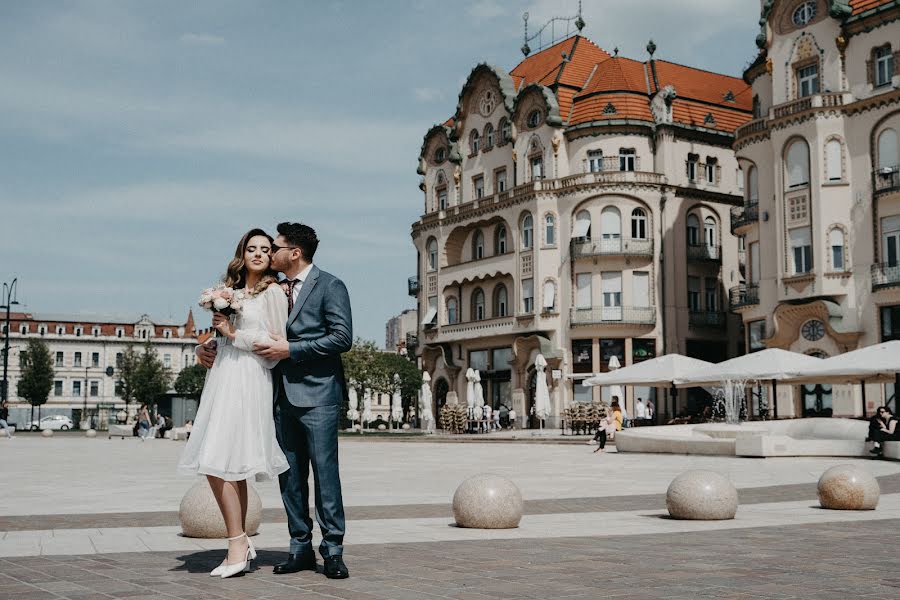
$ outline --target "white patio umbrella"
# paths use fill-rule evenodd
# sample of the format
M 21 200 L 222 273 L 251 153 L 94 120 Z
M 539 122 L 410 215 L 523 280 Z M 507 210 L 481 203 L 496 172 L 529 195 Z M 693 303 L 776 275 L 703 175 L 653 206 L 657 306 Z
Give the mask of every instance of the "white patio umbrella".
M 483 416 L 483 406 L 484 402 L 483 389 L 481 382 L 480 372 L 475 369 L 474 374 L 473 392 L 474 390 L 474 407 L 473 412 L 475 420 L 480 420 Z
M 371 410 L 371 390 L 366 387 L 364 394 L 363 406 L 362 421 L 367 424 L 373 420 L 373 416 Z
M 534 403 L 536 415 L 540 421 L 540 426 L 542 429 L 544 419 L 550 416 L 551 410 L 549 391 L 546 380 L 545 369 L 547 365 L 547 361 L 542 354 L 538 354 L 535 360 L 536 376 L 536 385 Z
M 471 410 L 475 405 L 475 393 L 474 388 L 475 372 L 472 368 L 468 368 L 465 375 L 467 381 L 466 392 L 466 398 L 467 408 Z
M 728 381 L 768 381 L 772 384 L 773 394 L 773 416 L 777 419 L 777 383 L 799 376 L 820 363 L 821 359 L 798 353 L 775 348 L 771 348 L 731 359 L 677 379 L 673 382 L 679 387 L 702 387 L 708 385 L 718 385 Z
M 398 388 L 393 394 L 392 401 L 391 418 L 394 422 L 399 423 L 402 421 L 403 414 L 402 403 L 402 398 L 401 393 Z
M 824 384 L 860 384 L 862 395 L 862 415 L 867 416 L 865 383 L 896 382 L 900 376 L 900 341 L 894 340 L 862 348 L 821 360 L 802 374 L 789 380 L 791 384 L 813 383 Z
M 358 409 L 359 403 L 358 398 L 358 394 L 355 387 L 356 381 L 350 381 L 348 391 L 349 405 L 347 413 L 347 418 L 352 422 L 358 420 L 360 415 Z
M 625 397 L 621 385 L 617 384 L 610 385 L 610 398 L 615 397 L 619 398 L 623 407 L 625 404 Z M 611 372 L 615 372 L 620 369 L 621 365 L 617 356 L 613 355 L 609 361 L 608 366 Z
M 419 398 L 421 419 L 425 424 L 426 431 L 430 432 L 433 431 L 435 421 L 432 409 L 432 395 L 430 387 L 431 378 L 428 372 L 424 372 L 422 377 L 423 381 Z

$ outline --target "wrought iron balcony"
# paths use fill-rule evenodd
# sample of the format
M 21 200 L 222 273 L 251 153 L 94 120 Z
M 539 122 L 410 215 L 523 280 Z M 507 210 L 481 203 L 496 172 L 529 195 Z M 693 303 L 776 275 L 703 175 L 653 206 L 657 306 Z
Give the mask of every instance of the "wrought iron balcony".
M 408 277 L 408 295 L 413 297 L 417 297 L 420 291 L 419 280 L 418 276 Z
M 701 327 L 710 328 L 724 328 L 726 324 L 726 317 L 725 313 L 716 311 L 695 311 L 691 310 L 689 314 L 689 326 L 693 328 Z
M 897 190 L 900 190 L 900 165 L 891 167 L 876 169 L 873 173 L 873 189 L 876 194 L 882 194 Z
M 418 336 L 414 333 L 406 333 L 405 339 L 406 343 L 406 347 L 408 351 L 411 351 L 418 346 Z
M 701 245 L 687 245 L 687 258 L 689 262 L 721 262 L 721 247 L 717 245 L 699 244 Z
M 656 310 L 654 306 L 646 307 L 617 306 L 619 307 L 608 307 L 570 308 L 570 319 L 571 325 L 654 325 L 656 321 Z
M 887 288 L 900 286 L 900 264 L 882 263 L 873 264 L 871 268 L 872 286 L 873 291 Z
M 741 284 L 731 288 L 729 292 L 730 309 L 733 311 L 750 306 L 754 306 L 759 304 L 759 289 L 758 285 L 753 285 Z
M 653 257 L 653 239 L 635 239 L 629 238 L 621 239 L 593 239 L 584 237 L 573 239 L 571 243 L 571 251 L 574 258 L 601 256 L 632 256 Z
M 740 229 L 758 222 L 759 218 L 759 207 L 757 203 L 731 208 L 731 231 L 734 235 Z

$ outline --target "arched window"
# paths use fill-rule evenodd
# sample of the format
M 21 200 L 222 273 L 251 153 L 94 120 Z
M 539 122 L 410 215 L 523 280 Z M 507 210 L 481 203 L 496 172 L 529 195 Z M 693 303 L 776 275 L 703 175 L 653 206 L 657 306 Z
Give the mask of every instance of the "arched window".
M 495 235 L 495 246 L 494 251 L 495 255 L 505 254 L 508 250 L 507 243 L 507 231 L 505 225 L 499 225 L 496 230 Z
M 511 123 L 506 117 L 502 117 L 499 124 L 500 136 L 500 145 L 507 143 L 511 140 Z
M 495 287 L 493 298 L 493 317 L 504 317 L 508 315 L 508 294 L 506 286 L 502 284 L 500 284 Z
M 829 240 L 832 271 L 838 272 L 842 272 L 846 270 L 845 259 L 845 253 L 844 234 L 841 229 L 835 228 L 829 232 Z
M 887 170 L 896 171 L 900 161 L 900 151 L 898 151 L 898 136 L 896 131 L 892 129 L 886 129 L 879 135 L 878 142 L 878 166 L 881 171 Z
M 548 213 L 545 217 L 545 245 L 552 246 L 556 244 L 555 235 L 555 220 L 554 215 Z
M 621 216 L 620 212 L 616 207 L 608 206 L 603 209 L 601 213 L 601 231 L 602 239 L 607 240 L 619 240 L 621 237 Z
M 700 246 L 699 221 L 698 217 L 694 214 L 690 214 L 687 219 L 687 242 L 689 246 Z
M 808 146 L 805 140 L 798 140 L 793 142 L 788 149 L 787 154 L 787 177 L 788 187 L 791 188 L 809 184 L 810 179 L 809 175 L 810 171 L 809 150 Z
M 484 141 L 485 139 L 484 147 L 486 151 L 492 148 L 494 144 L 494 129 L 492 124 L 488 123 L 485 127 L 484 134 Z
M 543 288 L 543 292 L 542 305 L 544 312 L 554 312 L 556 305 L 556 284 L 552 281 L 545 281 Z
M 522 249 L 530 249 L 533 245 L 533 219 L 531 214 L 527 213 L 522 220 Z
M 481 230 L 477 230 L 473 237 L 472 260 L 478 260 L 484 258 L 484 236 Z
M 752 166 L 748 173 L 747 196 L 747 203 L 750 205 L 757 205 L 759 200 L 758 187 L 758 171 L 756 167 Z
M 458 300 L 454 297 L 448 298 L 446 303 L 447 315 L 447 324 L 454 324 L 458 323 L 459 318 L 458 307 Z
M 478 153 L 480 149 L 480 136 L 478 130 L 472 130 L 470 134 L 470 152 L 473 156 Z
M 708 247 L 716 247 L 716 223 L 713 217 L 710 216 L 705 218 L 704 223 L 704 238 L 705 242 Z
M 840 141 L 836 139 L 832 139 L 827 142 L 825 147 L 826 179 L 829 181 L 838 181 L 842 180 L 842 150 Z
M 437 268 L 438 258 L 438 250 L 437 241 L 433 238 L 429 240 L 427 247 L 427 268 L 429 272 L 435 271 Z
M 573 239 L 581 239 L 583 238 L 590 239 L 591 235 L 591 214 L 586 210 L 582 210 L 577 213 L 572 235 Z
M 647 219 L 645 211 L 641 208 L 636 208 L 632 211 L 631 218 L 631 237 L 634 239 L 647 239 Z
M 472 320 L 485 320 L 485 303 L 484 292 L 478 287 L 473 293 L 472 298 Z
M 531 128 L 535 128 L 539 126 L 541 122 L 541 110 L 533 110 L 529 115 L 527 121 L 527 125 Z

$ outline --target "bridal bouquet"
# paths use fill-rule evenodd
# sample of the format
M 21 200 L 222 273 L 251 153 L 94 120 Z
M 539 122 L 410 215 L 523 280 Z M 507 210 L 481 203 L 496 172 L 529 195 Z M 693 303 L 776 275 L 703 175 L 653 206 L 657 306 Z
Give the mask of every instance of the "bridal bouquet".
M 227 315 L 235 314 L 240 312 L 246 297 L 243 290 L 235 290 L 222 284 L 220 284 L 214 287 L 205 289 L 201 294 L 199 300 L 199 304 L 202 308 Z

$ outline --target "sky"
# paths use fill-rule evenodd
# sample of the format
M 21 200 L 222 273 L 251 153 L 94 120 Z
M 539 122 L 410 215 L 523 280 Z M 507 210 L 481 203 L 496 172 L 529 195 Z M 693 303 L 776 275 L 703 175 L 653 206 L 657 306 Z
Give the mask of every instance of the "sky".
M 183 320 L 191 307 L 200 326 L 209 326 L 209 316 L 195 306 L 199 291 L 220 279 L 242 233 L 257 225 L 273 233 L 278 221 L 301 221 L 314 227 L 321 241 L 314 262 L 344 280 L 351 294 L 355 335 L 383 345 L 385 321 L 416 303 L 406 293 L 406 279 L 416 273 L 416 252 L 409 233 L 424 207 L 415 167 L 423 136 L 430 126 L 453 115 L 460 89 L 473 66 L 483 61 L 510 70 L 522 59 L 522 13 L 529 12 L 531 33 L 552 17 L 576 14 L 576 0 L 382 0 L 376 1 L 88 0 L 82 1 L 0 2 L 0 282 L 18 277 L 18 299 L 27 311 L 93 315 L 149 314 L 154 318 Z M 583 34 L 606 50 L 643 61 L 647 41 L 653 37 L 660 58 L 737 76 L 754 57 L 759 5 L 755 0 L 584 0 L 582 13 L 587 25 Z

